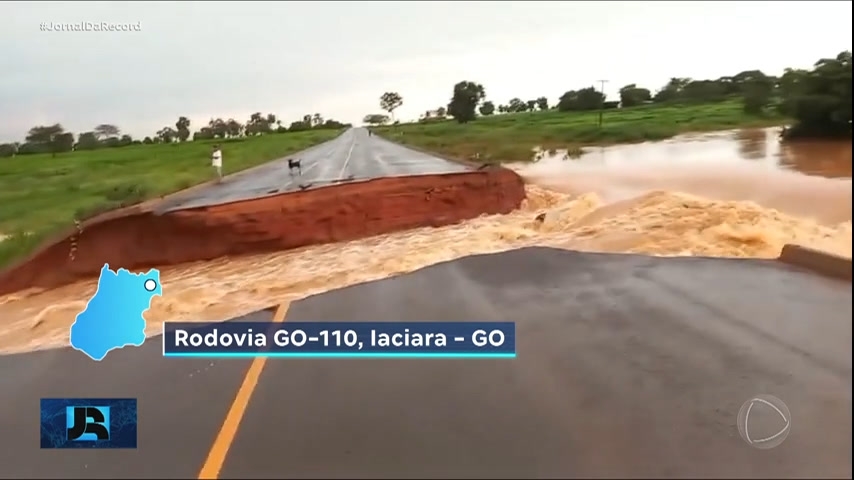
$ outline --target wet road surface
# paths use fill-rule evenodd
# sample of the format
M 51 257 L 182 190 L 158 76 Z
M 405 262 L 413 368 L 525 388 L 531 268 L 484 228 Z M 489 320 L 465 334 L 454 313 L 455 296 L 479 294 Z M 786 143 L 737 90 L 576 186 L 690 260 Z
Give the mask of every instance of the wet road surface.
M 222 184 L 215 184 L 182 194 L 178 194 L 161 203 L 156 209 L 161 212 L 218 204 L 272 195 L 280 193 L 350 181 L 383 177 L 458 172 L 468 170 L 465 166 L 397 145 L 374 135 L 370 136 L 365 128 L 354 128 L 345 132 L 337 138 L 244 173 L 238 173 L 225 179 Z M 288 159 L 301 159 L 301 171 L 288 169 Z M 227 152 L 224 152 L 224 169 L 228 169 Z
M 774 261 L 580 253 L 546 248 L 527 248 L 498 254 L 471 256 L 389 279 L 344 288 L 292 303 L 284 322 L 329 319 L 340 321 L 517 321 L 517 359 L 268 359 L 222 460 L 221 478 L 439 478 L 699 477 L 784 478 L 851 477 L 852 417 L 852 295 L 850 283 L 826 279 Z M 113 351 L 103 362 L 93 362 L 82 353 L 66 349 L 0 357 L 0 424 L 6 432 L 0 446 L 0 476 L 20 478 L 186 478 L 198 475 L 242 386 L 259 360 L 162 358 L 160 338 L 151 338 L 141 347 Z M 140 441 L 134 451 L 54 451 L 38 449 L 39 398 L 48 397 L 138 397 Z M 792 431 L 782 444 L 770 451 L 753 448 L 740 438 L 735 421 L 742 404 L 760 393 L 782 398 L 791 412 Z M 271 309 L 250 315 L 246 321 L 265 321 L 274 317 Z

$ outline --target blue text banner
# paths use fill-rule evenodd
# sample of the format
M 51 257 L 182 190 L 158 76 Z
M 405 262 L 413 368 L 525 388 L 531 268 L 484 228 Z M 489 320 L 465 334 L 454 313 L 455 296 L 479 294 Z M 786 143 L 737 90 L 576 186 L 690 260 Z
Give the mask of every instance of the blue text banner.
M 511 322 L 287 322 L 281 323 L 259 322 L 230 322 L 210 324 L 167 322 L 164 329 L 163 342 L 163 354 L 167 357 L 252 357 L 259 356 L 282 357 L 515 357 L 515 323 Z

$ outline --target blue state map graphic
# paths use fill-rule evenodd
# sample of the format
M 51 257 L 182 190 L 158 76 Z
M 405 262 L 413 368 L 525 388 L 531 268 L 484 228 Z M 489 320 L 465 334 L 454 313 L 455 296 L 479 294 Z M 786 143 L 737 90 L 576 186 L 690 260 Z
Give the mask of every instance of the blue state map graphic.
M 121 268 L 113 272 L 105 262 L 101 271 L 97 290 L 83 311 L 78 314 L 70 329 L 70 343 L 73 348 L 81 351 L 96 361 L 102 360 L 110 351 L 128 346 L 140 346 L 144 343 L 146 322 L 142 314 L 149 309 L 151 300 L 154 295 L 162 296 L 159 271 L 153 268 L 146 273 L 133 273 Z

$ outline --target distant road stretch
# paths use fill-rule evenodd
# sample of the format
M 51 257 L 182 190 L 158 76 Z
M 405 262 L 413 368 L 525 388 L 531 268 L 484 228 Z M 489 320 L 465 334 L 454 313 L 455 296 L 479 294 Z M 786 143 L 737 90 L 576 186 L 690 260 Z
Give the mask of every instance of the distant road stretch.
M 327 185 L 349 180 L 362 180 L 384 177 L 459 172 L 468 170 L 465 166 L 399 146 L 376 136 L 369 136 L 365 128 L 352 128 L 335 139 L 275 161 L 246 173 L 238 173 L 221 183 L 176 196 L 162 203 L 157 210 L 164 212 L 243 200 L 299 190 L 301 185 L 306 188 Z M 288 159 L 301 159 L 302 175 L 295 170 L 288 170 Z M 224 171 L 229 172 L 228 153 L 227 148 L 224 152 Z

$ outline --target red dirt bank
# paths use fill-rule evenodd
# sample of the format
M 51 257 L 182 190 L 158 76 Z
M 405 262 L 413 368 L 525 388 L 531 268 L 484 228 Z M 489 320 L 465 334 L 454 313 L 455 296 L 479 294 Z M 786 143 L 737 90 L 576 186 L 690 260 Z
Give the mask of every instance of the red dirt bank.
M 97 277 L 105 262 L 114 268 L 136 269 L 212 259 L 225 256 L 289 249 L 317 244 L 350 240 L 411 228 L 448 225 L 484 214 L 508 213 L 518 207 L 525 196 L 523 180 L 511 170 L 499 168 L 463 173 L 383 178 L 213 206 L 188 209 L 157 215 L 150 211 L 131 210 L 123 215 L 109 213 L 86 222 L 80 234 L 67 237 L 43 248 L 29 258 L 0 273 L 0 295 L 31 287 L 54 288 L 85 278 Z M 75 240 L 77 245 L 73 260 L 69 254 Z

